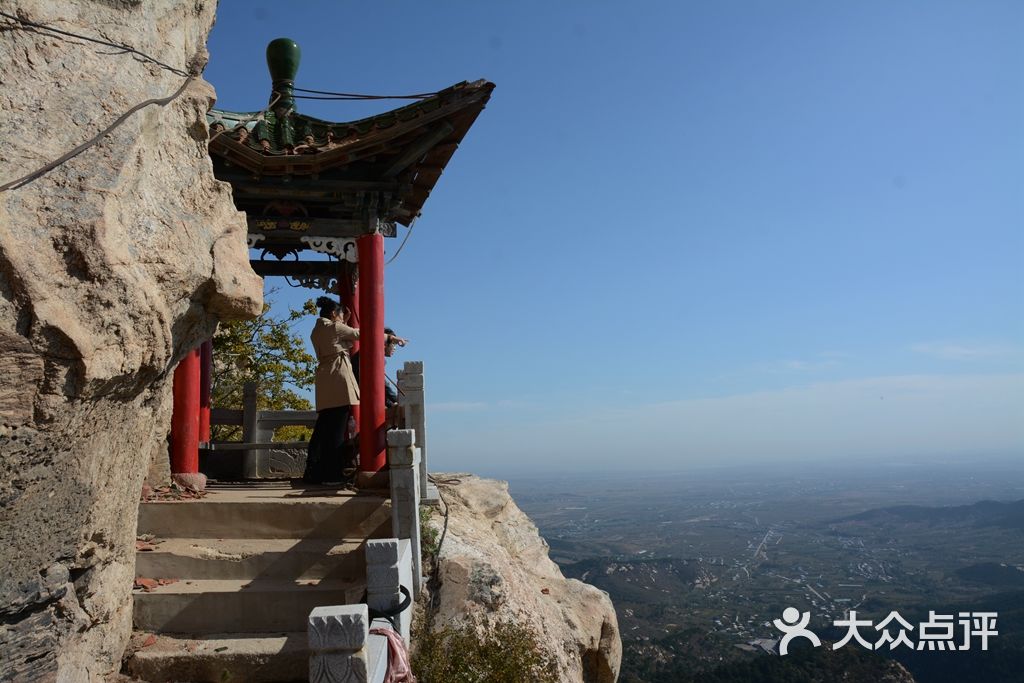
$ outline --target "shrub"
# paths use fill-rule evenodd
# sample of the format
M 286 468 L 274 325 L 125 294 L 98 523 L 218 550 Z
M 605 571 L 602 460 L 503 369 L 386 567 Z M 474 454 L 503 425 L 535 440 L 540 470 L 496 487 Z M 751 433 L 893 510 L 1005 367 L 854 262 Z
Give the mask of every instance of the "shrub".
M 465 624 L 422 633 L 417 638 L 412 664 L 416 676 L 421 683 L 524 683 L 558 683 L 557 666 L 552 656 L 541 646 L 538 636 L 529 626 L 509 620 L 489 619 L 474 619 Z
M 429 557 L 431 559 L 438 549 L 439 531 L 429 524 L 433 516 L 433 508 L 426 505 L 421 505 L 419 511 L 419 522 L 421 533 L 421 553 L 424 567 Z

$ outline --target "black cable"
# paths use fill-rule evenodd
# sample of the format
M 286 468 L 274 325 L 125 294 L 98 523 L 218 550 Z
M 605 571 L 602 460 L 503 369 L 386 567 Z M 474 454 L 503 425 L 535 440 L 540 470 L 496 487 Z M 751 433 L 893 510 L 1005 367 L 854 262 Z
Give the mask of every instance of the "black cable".
M 400 584 L 399 589 L 400 593 L 403 597 L 399 604 L 389 609 L 377 610 L 368 607 L 368 616 L 371 622 L 375 619 L 380 618 L 385 618 L 396 632 L 400 630 L 395 620 L 398 616 L 410 606 L 412 602 L 412 598 L 410 590 Z M 368 593 L 364 591 L 362 599 L 363 603 L 367 603 Z
M 293 88 L 293 92 L 310 93 L 316 95 L 323 95 L 328 97 L 294 96 L 306 99 L 335 99 L 358 100 L 412 99 L 425 99 L 433 96 L 439 93 L 434 92 L 412 94 L 408 95 L 375 95 L 352 93 L 346 93 L 316 90 L 299 88 Z
M 240 127 L 254 120 L 259 119 L 269 112 L 276 103 L 283 95 L 275 91 L 274 96 L 266 108 L 239 121 L 231 130 L 236 130 Z M 224 133 L 229 132 L 229 129 L 225 126 L 223 129 L 217 132 L 208 139 L 208 144 Z
M 439 559 L 442 546 L 446 537 L 449 522 L 450 506 L 441 490 L 440 484 L 456 485 L 462 482 L 459 478 L 451 477 L 440 479 L 433 475 L 427 474 L 428 481 L 432 483 L 437 487 L 439 499 L 444 505 L 444 521 L 442 531 L 433 555 L 430 583 L 434 584 L 435 589 L 431 594 L 428 613 L 428 622 L 432 617 L 437 607 L 437 600 L 439 592 L 438 587 Z
M 84 40 L 109 47 L 115 48 L 135 55 L 164 69 L 181 76 L 190 76 L 188 72 L 174 67 L 160 61 L 147 54 L 127 45 L 112 42 L 66 31 L 23 19 L 5 12 L 0 12 L 1 16 L 26 26 Z
M 194 80 L 195 76 L 189 75 L 179 89 L 173 94 L 165 98 L 149 99 L 134 106 L 119 117 L 111 124 L 91 139 L 81 144 L 54 161 L 24 176 L 0 186 L 0 193 L 11 189 L 17 189 L 40 177 L 95 145 L 103 138 L 118 127 L 134 113 L 147 106 L 154 104 L 161 106 L 165 106 L 181 95 L 190 83 Z
M 407 233 L 396 252 L 384 265 L 386 266 L 391 264 L 399 255 L 401 251 L 404 247 L 410 236 L 413 228 L 414 223 L 407 227 Z

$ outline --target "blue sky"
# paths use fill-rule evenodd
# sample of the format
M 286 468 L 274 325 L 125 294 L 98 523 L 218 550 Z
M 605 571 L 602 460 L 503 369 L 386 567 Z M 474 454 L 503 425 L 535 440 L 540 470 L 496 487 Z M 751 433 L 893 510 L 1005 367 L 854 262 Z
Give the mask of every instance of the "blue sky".
M 395 360 L 420 359 L 426 362 L 431 466 L 501 475 L 542 467 L 681 468 L 707 462 L 1009 455 L 1024 449 L 1024 87 L 1024 4 L 1013 2 L 498 2 L 280 3 L 225 0 L 220 7 L 206 77 L 217 87 L 220 108 L 257 111 L 268 101 L 265 43 L 286 35 L 302 45 L 299 87 L 384 94 L 435 90 L 459 81 L 486 78 L 498 84 L 494 95 L 439 182 L 403 251 L 386 272 L 387 322 L 413 341 Z M 301 112 L 346 121 L 395 105 L 300 101 Z M 268 281 L 284 305 L 313 295 Z

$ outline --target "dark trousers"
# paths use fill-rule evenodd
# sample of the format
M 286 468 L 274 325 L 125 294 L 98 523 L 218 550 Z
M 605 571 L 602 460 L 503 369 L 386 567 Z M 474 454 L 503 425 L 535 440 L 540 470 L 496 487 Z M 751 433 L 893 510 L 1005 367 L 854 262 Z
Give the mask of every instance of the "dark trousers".
M 342 471 L 352 466 L 355 452 L 346 442 L 345 438 L 352 406 L 340 406 L 319 411 L 310 441 L 303 479 L 308 482 L 315 483 L 347 481 Z

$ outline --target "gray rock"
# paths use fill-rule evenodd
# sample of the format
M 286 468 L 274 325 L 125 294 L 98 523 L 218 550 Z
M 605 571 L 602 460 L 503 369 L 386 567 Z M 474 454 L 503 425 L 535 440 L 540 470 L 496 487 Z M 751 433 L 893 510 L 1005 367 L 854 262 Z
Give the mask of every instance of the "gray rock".
M 150 464 L 165 459 L 170 412 L 170 377 L 176 363 L 187 351 L 212 334 L 218 319 L 258 313 L 263 287 L 248 265 L 244 218 L 234 209 L 228 186 L 215 180 L 205 144 L 205 113 L 215 99 L 212 88 L 199 77 L 167 107 L 147 107 L 86 152 L 26 186 L 0 193 L 0 555 L 5 560 L 0 584 L 0 680 L 98 681 L 117 667 L 130 632 L 135 527 L 141 484 Z M 5 29 L 0 54 L 4 69 L 0 90 L 0 185 L 57 158 L 94 135 L 135 104 L 176 92 L 185 78 L 124 53 L 41 31 Z M 28 20 L 131 45 L 177 68 L 206 64 L 205 41 L 214 17 L 214 2 L 43 0 L 10 0 L 3 10 Z
M 446 475 L 438 475 L 439 487 L 449 508 L 448 529 L 440 551 L 437 581 L 428 585 L 438 607 L 432 626 L 436 629 L 462 624 L 470 617 L 479 616 L 477 623 L 487 622 L 489 617 L 525 624 L 535 632 L 559 666 L 559 681 L 582 683 L 615 683 L 620 669 L 622 649 L 615 610 L 607 593 L 575 579 L 566 579 L 548 554 L 548 546 L 530 519 L 514 504 L 506 483 L 458 473 L 458 484 L 445 484 Z M 431 522 L 440 534 L 443 519 L 438 514 Z

